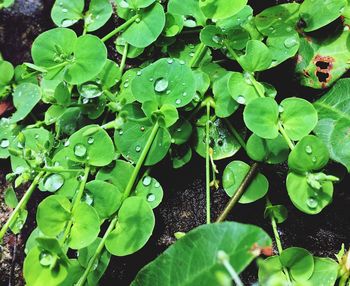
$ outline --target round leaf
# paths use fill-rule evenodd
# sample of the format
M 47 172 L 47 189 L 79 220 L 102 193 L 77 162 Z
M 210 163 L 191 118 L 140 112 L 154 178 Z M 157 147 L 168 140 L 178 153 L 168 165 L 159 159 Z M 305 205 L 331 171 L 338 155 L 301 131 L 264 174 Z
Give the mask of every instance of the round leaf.
M 249 165 L 241 161 L 233 161 L 227 165 L 224 171 L 222 181 L 223 179 L 223 186 L 227 194 L 231 197 L 236 193 L 239 187 L 244 179 L 248 173 L 250 169 Z M 246 203 L 251 203 L 265 196 L 268 190 L 269 185 L 267 180 L 265 176 L 260 173 L 259 172 L 255 178 L 252 181 L 238 202 L 245 204 Z
M 144 198 L 135 197 L 131 197 L 126 199 L 120 209 L 118 215 L 118 221 L 116 227 L 108 236 L 106 240 L 106 247 L 109 252 L 117 256 L 124 256 L 132 254 L 142 248 L 146 243 L 150 237 L 153 231 L 155 223 L 154 215 L 150 206 Z
M 52 8 L 51 13 L 51 17 L 56 26 L 63 27 L 68 27 L 74 24 L 83 18 L 84 2 L 84 0 L 78 0 L 74 1 L 66 0 L 56 0 Z
M 163 198 L 163 190 L 159 182 L 155 179 L 149 176 L 145 176 L 140 180 L 135 189 L 134 195 L 143 198 L 149 203 L 152 208 L 156 208 L 161 202 Z
M 241 10 L 244 8 L 248 1 L 246 0 L 201 0 L 200 2 L 199 0 L 199 5 L 205 16 L 207 17 L 215 20 L 227 18 L 232 16 L 236 14 Z
M 91 32 L 97 30 L 103 26 L 109 19 L 113 13 L 113 9 L 111 4 L 109 0 L 92 0 L 90 1 L 89 10 L 86 12 L 85 17 L 85 25 L 88 32 Z
M 257 40 L 249 40 L 246 46 L 246 53 L 242 56 L 239 57 L 238 60 L 243 69 L 250 72 L 266 70 L 268 68 L 269 68 L 272 62 L 272 55 L 270 51 L 267 46 L 263 43 Z

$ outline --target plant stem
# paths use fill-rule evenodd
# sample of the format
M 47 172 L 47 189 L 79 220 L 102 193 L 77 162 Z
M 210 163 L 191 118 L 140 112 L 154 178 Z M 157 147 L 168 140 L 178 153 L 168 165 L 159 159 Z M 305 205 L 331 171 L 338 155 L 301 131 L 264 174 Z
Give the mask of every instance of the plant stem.
M 87 165 L 85 166 L 84 175 L 80 183 L 78 191 L 75 197 L 73 205 L 71 211 L 73 213 L 79 204 L 83 195 L 85 187 L 88 177 L 90 170 L 90 166 Z M 73 221 L 71 219 L 68 223 L 63 236 L 62 239 L 63 242 L 65 242 L 68 237 L 69 234 L 72 226 L 73 225 Z
M 131 192 L 136 180 L 140 170 L 145 160 L 155 138 L 159 129 L 159 124 L 160 123 L 156 122 L 141 154 L 134 169 L 123 195 L 123 201 L 129 196 Z M 117 223 L 118 218 L 116 214 L 110 223 L 110 224 L 102 239 L 99 244 L 95 252 L 95 253 L 89 261 L 88 265 L 83 274 L 76 285 L 77 286 L 82 286 L 84 285 L 88 275 L 90 272 L 96 260 L 100 255 L 100 254 L 104 248 L 106 239 L 110 233 L 115 227 Z
M 218 254 L 218 258 L 220 262 L 226 269 L 230 275 L 236 286 L 244 286 L 239 276 L 231 264 L 229 260 L 229 256 L 223 251 L 219 251 Z
M 206 163 L 206 223 L 209 224 L 211 223 L 211 210 L 210 205 L 211 207 L 210 200 L 210 153 L 209 155 L 210 149 L 209 151 L 210 145 L 209 147 L 210 139 L 210 123 L 211 125 L 210 116 L 210 103 L 208 100 L 206 107 L 207 112 L 206 115 L 207 115 L 206 122 L 206 140 L 205 138 L 206 146 L 206 159 L 205 157 Z
M 198 47 L 190 62 L 189 61 L 189 65 L 191 68 L 196 67 L 196 66 L 204 56 L 207 51 L 208 47 L 201 43 Z
M 345 286 L 348 279 L 347 275 L 343 275 L 343 277 L 342 275 L 339 282 L 339 286 Z
M 227 217 L 230 212 L 239 200 L 244 193 L 247 188 L 252 180 L 254 178 L 258 168 L 258 163 L 255 162 L 251 167 L 249 171 L 243 180 L 236 192 L 230 200 L 223 211 L 220 215 L 216 221 L 217 222 L 223 222 Z
M 241 146 L 245 151 L 247 151 L 246 144 L 243 139 L 239 133 L 232 124 L 226 117 L 225 119 L 224 119 L 226 123 L 229 128 L 229 129 Z
M 127 43 L 125 43 L 125 44 L 122 57 L 120 65 L 120 70 L 122 75 L 123 73 L 123 69 L 124 71 L 127 56 L 129 44 Z
M 135 20 L 139 18 L 139 16 L 140 15 L 136 14 L 124 23 L 112 31 L 104 37 L 101 39 L 104 43 L 105 42 L 118 33 L 123 30 L 129 27 Z
M 84 171 L 81 169 L 68 169 L 56 167 L 47 167 L 41 168 L 37 167 L 33 167 L 34 170 L 37 171 L 45 171 L 47 173 L 63 173 L 61 172 L 70 173 L 78 173 Z
M 19 213 L 19 211 L 25 208 L 31 196 L 40 180 L 43 176 L 45 172 L 40 172 L 34 179 L 32 183 L 25 194 L 23 196 L 5 224 L 3 226 L 0 231 L 0 242 L 2 242 L 2 240 L 8 229 L 15 221 Z
M 291 140 L 284 129 L 280 121 L 278 124 L 278 127 L 281 134 L 287 143 L 290 149 L 293 150 L 295 147 L 294 143 Z

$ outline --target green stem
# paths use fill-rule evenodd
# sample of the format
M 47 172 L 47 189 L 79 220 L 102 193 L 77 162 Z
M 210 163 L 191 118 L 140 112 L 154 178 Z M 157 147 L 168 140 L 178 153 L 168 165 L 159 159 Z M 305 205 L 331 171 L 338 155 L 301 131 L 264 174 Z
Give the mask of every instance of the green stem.
M 136 14 L 124 23 L 112 31 L 104 37 L 101 39 L 104 43 L 105 42 L 118 33 L 123 30 L 127 28 L 135 21 L 140 17 L 138 16 L 140 15 Z
M 20 210 L 24 209 L 26 206 L 29 200 L 40 180 L 43 176 L 45 172 L 40 172 L 34 179 L 32 183 L 25 194 L 23 196 L 5 224 L 3 226 L 0 231 L 0 242 L 2 242 L 2 240 L 8 229 L 15 221 L 16 220 Z
M 233 208 L 242 196 L 248 187 L 250 183 L 255 176 L 258 168 L 258 163 L 254 163 L 245 177 L 239 187 L 226 206 L 224 210 L 220 215 L 216 221 L 217 222 L 223 222 L 227 217 Z
M 125 67 L 126 61 L 128 50 L 129 45 L 130 44 L 126 43 L 125 44 L 122 57 L 120 65 L 120 70 L 122 75 L 123 73 L 123 71 Z
M 339 284 L 339 286 L 345 286 L 348 279 L 348 276 L 347 275 L 343 275 L 340 279 Z
M 208 47 L 201 43 L 198 47 L 190 62 L 189 61 L 189 65 L 191 68 L 196 67 L 197 64 L 202 60 L 204 56 L 207 51 Z
M 141 154 L 134 169 L 127 186 L 124 192 L 123 199 L 124 200 L 129 196 L 135 183 L 140 170 L 145 160 L 155 138 L 159 129 L 159 124 L 160 123 L 156 122 L 147 141 Z M 77 286 L 83 286 L 96 260 L 100 255 L 105 246 L 105 242 L 107 238 L 110 233 L 115 227 L 117 223 L 118 218 L 116 214 L 110 223 L 110 224 L 102 239 L 99 244 L 97 249 L 96 249 L 95 253 L 90 260 L 86 269 L 76 285 Z
M 74 200 L 74 202 L 71 211 L 73 213 L 81 201 L 81 199 L 83 195 L 86 183 L 87 182 L 90 170 L 90 166 L 86 165 L 88 166 L 85 166 L 84 174 L 82 180 L 81 180 L 79 188 Z M 68 237 L 71 230 L 72 224 L 73 226 L 73 222 L 71 219 L 68 223 L 63 236 L 62 239 L 63 242 L 65 242 Z
M 246 144 L 243 139 L 239 133 L 232 124 L 226 117 L 225 119 L 224 119 L 226 123 L 229 128 L 229 129 L 241 146 L 245 151 L 247 151 Z
M 233 267 L 230 262 L 229 257 L 224 251 L 219 251 L 218 254 L 218 258 L 220 262 L 226 269 L 230 275 L 236 286 L 244 286 L 239 276 Z
M 278 127 L 281 134 L 287 143 L 290 149 L 293 150 L 295 147 L 294 143 L 291 140 L 284 129 L 280 121 L 278 124 Z
M 103 92 L 111 102 L 116 102 L 116 98 L 114 94 L 110 91 L 106 89 L 107 90 L 103 90 Z
M 211 213 L 210 194 L 210 156 L 209 151 L 210 145 L 209 147 L 210 139 L 210 123 L 211 125 L 210 116 L 210 103 L 208 100 L 206 107 L 207 112 L 206 127 L 206 141 L 205 139 L 206 145 L 206 195 L 206 223 L 209 224 L 211 223 Z
M 33 167 L 34 170 L 37 171 L 43 171 L 47 173 L 64 173 L 62 172 L 69 173 L 78 173 L 84 171 L 81 169 L 69 169 L 57 167 L 47 167 L 41 168 L 37 167 Z

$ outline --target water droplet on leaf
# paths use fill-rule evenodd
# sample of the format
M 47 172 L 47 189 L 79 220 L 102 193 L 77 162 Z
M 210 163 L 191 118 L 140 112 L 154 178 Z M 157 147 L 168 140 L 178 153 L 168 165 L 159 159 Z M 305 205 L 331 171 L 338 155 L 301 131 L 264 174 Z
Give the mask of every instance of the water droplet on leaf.
M 284 46 L 287 48 L 291 48 L 297 45 L 298 43 L 297 39 L 293 37 L 289 37 L 291 38 L 287 38 L 284 42 Z
M 78 143 L 80 144 L 75 145 L 74 150 L 74 154 L 78 157 L 84 157 L 86 155 L 87 151 L 86 147 L 82 144 Z
M 63 186 L 64 182 L 64 178 L 62 175 L 58 174 L 53 174 L 49 176 L 48 176 L 45 181 L 44 184 L 45 191 L 46 190 L 50 192 L 55 192 L 61 188 Z
M 0 143 L 0 147 L 3 148 L 7 148 L 10 144 L 9 140 L 7 139 L 2 139 Z
M 313 151 L 311 146 L 309 145 L 308 144 L 305 148 L 305 152 L 308 154 L 312 154 Z
M 310 197 L 309 199 L 308 197 L 307 203 L 308 207 L 312 209 L 315 209 L 318 205 L 318 203 L 316 199 L 312 197 Z
M 150 176 L 146 176 L 144 177 L 142 182 L 145 187 L 146 185 L 146 187 L 150 185 L 152 181 L 152 178 Z
M 93 144 L 94 140 L 94 138 L 93 137 L 89 137 L 87 141 L 89 145 L 90 144 Z
M 151 193 L 147 195 L 147 200 L 148 202 L 152 202 L 155 201 L 156 198 L 154 194 Z
M 154 90 L 157 92 L 164 92 L 168 87 L 169 83 L 167 79 L 163 78 L 160 78 L 156 80 L 154 86 Z
M 246 101 L 244 96 L 238 96 L 237 101 L 239 104 L 245 104 Z
M 141 147 L 140 146 L 136 146 L 135 150 L 136 152 L 140 152 L 141 151 Z

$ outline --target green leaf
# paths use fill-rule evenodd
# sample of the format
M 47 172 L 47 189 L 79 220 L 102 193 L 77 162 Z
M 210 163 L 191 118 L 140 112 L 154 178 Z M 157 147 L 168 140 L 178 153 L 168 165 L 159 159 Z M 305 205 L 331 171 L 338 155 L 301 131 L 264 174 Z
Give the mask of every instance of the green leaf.
M 200 1 L 199 2 L 199 6 L 206 17 L 216 20 L 230 17 L 236 14 L 241 10 L 244 8 L 248 1 L 246 0 L 202 0 Z
M 271 98 L 257 98 L 252 101 L 245 107 L 243 115 L 246 126 L 254 133 L 260 137 L 266 139 L 275 139 L 278 135 L 278 125 L 279 109 L 277 104 L 275 100 Z
M 133 81 L 131 86 L 132 92 L 136 99 L 141 102 L 152 101 L 156 102 L 160 106 L 167 104 L 171 104 L 177 108 L 182 107 L 191 102 L 195 94 L 195 82 L 193 74 L 190 68 L 182 62 L 176 59 L 169 58 L 167 59 L 161 59 L 141 70 Z
M 163 34 L 167 37 L 173 37 L 180 33 L 183 28 L 184 24 L 184 21 L 182 16 L 181 15 L 173 14 L 168 12 L 167 14 L 166 12 L 166 20 L 164 29 Z
M 329 160 L 329 153 L 327 148 L 320 138 L 310 135 L 303 138 L 298 143 L 292 151 L 289 156 L 288 160 L 288 164 L 289 168 L 293 169 L 294 171 L 304 173 L 304 172 L 313 171 L 319 170 L 326 166 Z
M 350 79 L 342 79 L 337 82 L 333 88 L 320 99 L 314 103 L 314 105 L 318 113 L 319 121 L 314 131 L 317 135 L 327 146 L 332 159 L 344 165 L 350 173 L 350 158 L 349 135 L 347 129 L 350 124 L 350 118 L 349 114 L 350 108 Z
M 282 205 L 270 205 L 268 206 L 267 206 L 264 212 L 264 218 L 271 217 L 269 218 L 273 217 L 276 221 L 278 224 L 282 223 L 287 219 L 288 215 L 288 213 L 287 208 Z
M 97 212 L 94 208 L 83 202 L 78 204 L 78 205 L 73 211 L 72 216 L 73 223 L 68 241 L 69 247 L 73 249 L 78 249 L 83 248 L 91 244 L 97 237 L 100 231 L 100 219 Z
M 94 180 L 86 183 L 85 189 L 89 192 L 87 193 L 88 199 L 92 201 L 91 205 L 95 208 L 100 218 L 104 219 L 108 218 L 118 210 L 121 204 L 122 194 L 121 190 L 118 189 L 118 187 L 106 182 L 98 180 Z
M 261 138 L 255 134 L 252 134 L 250 138 L 248 139 L 246 149 L 247 147 L 247 153 L 249 157 L 256 161 L 262 162 L 266 162 L 270 164 L 278 164 L 283 162 L 287 160 L 289 153 L 289 147 L 287 143 L 284 138 L 280 135 L 274 139 L 265 139 Z
M 191 137 L 193 128 L 190 122 L 183 118 L 180 118 L 175 124 L 170 127 L 169 131 L 172 137 L 171 141 L 173 144 L 180 145 L 186 143 L 190 138 Z
M 184 26 L 187 27 L 192 28 L 198 26 L 205 26 L 206 24 L 206 18 L 203 13 L 199 6 L 198 0 L 186 0 L 186 5 L 184 5 L 184 1 L 182 0 L 169 0 L 167 8 L 170 13 L 183 16 L 184 20 Z
M 300 6 L 300 11 L 299 9 L 300 16 L 306 24 L 304 31 L 309 32 L 313 31 L 325 26 L 333 21 L 337 18 L 341 16 L 347 3 L 347 0 L 305 0 Z
M 213 150 L 213 160 L 219 160 L 230 157 L 237 153 L 241 146 L 237 140 L 229 130 L 222 119 L 217 118 L 210 127 L 210 146 Z M 205 129 L 206 116 L 202 116 L 197 122 L 196 131 L 193 144 L 196 152 L 201 156 L 205 158 L 206 148 L 205 140 L 206 136 L 206 127 Z
M 106 247 L 109 252 L 117 256 L 125 256 L 134 253 L 143 247 L 149 239 L 153 231 L 155 223 L 154 215 L 150 206 L 144 198 L 136 197 L 130 197 L 125 200 L 118 213 L 118 221 L 116 227 L 108 236 L 106 240 Z
M 224 171 L 222 181 L 225 192 L 231 197 L 235 194 L 246 176 L 250 170 L 250 166 L 244 162 L 240 161 L 233 161 L 227 165 Z M 239 202 L 244 204 L 251 203 L 265 196 L 269 188 L 269 184 L 265 176 L 260 173 L 258 173 L 249 185 L 246 190 L 243 194 L 239 201 Z
M 314 257 L 314 271 L 312 275 L 308 281 L 312 286 L 322 285 L 327 286 L 331 286 L 335 285 L 337 278 L 339 269 L 339 265 L 332 259 L 328 258 L 324 258 Z
M 62 196 L 58 195 L 52 195 L 43 200 L 39 205 L 37 209 L 36 219 L 39 228 L 45 235 L 53 237 L 57 235 L 63 231 L 67 222 L 71 217 L 70 209 L 71 205 L 70 201 L 66 198 Z
M 287 98 L 281 102 L 279 111 L 281 115 L 280 116 L 281 122 L 288 136 L 293 140 L 299 140 L 310 133 L 315 127 L 317 125 L 318 119 L 317 111 L 316 110 L 311 103 L 303 99 L 297 98 Z
M 113 12 L 113 9 L 111 4 L 109 0 L 91 0 L 90 3 L 89 8 L 84 17 L 85 25 L 86 28 L 88 32 L 91 32 L 99 29 L 100 28 L 105 25 L 105 24 L 110 18 Z
M 280 255 L 280 260 L 282 265 L 288 269 L 291 276 L 295 281 L 300 282 L 304 282 L 310 278 L 314 270 L 314 260 L 312 255 L 306 250 L 302 248 L 295 247 L 291 247 L 282 251 Z
M 263 230 L 255 226 L 242 224 L 233 222 L 225 222 L 207 225 L 203 225 L 192 230 L 170 247 L 162 254 L 140 271 L 131 285 L 135 286 L 139 285 L 148 286 L 157 284 L 165 286 L 176 285 L 218 285 L 220 284 L 215 275 L 218 271 L 222 271 L 226 272 L 225 268 L 221 265 L 217 257 L 219 250 L 226 252 L 232 266 L 238 274 L 244 270 L 256 256 L 250 251 L 253 246 L 267 247 L 271 245 L 271 240 Z
M 58 285 L 63 282 L 66 278 L 68 274 L 68 266 L 65 262 L 60 260 L 56 261 L 54 267 L 50 267 L 45 263 L 51 255 L 51 259 L 56 259 L 51 254 L 46 252 L 42 252 L 38 247 L 34 247 L 36 248 L 31 249 L 25 259 L 23 267 L 23 272 L 26 283 L 27 286 L 36 285 L 42 285 L 43 281 L 48 285 Z
M 145 8 L 149 6 L 155 2 L 155 0 L 115 0 L 116 3 L 120 8 L 135 9 Z
M 238 72 L 232 72 L 230 78 L 227 83 L 228 89 L 233 99 L 239 103 L 240 104 L 244 104 L 244 105 L 248 104 L 253 100 L 257 98 L 259 98 L 259 94 L 254 86 L 253 86 L 251 81 L 247 73 L 243 74 Z M 264 87 L 259 83 L 258 84 L 260 91 L 264 91 Z
M 16 109 L 16 111 L 10 119 L 10 123 L 15 123 L 23 119 L 28 115 L 41 99 L 41 91 L 38 86 L 31 83 L 23 83 L 18 85 L 14 91 L 13 96 L 13 103 Z
M 350 55 L 350 51 L 348 46 L 350 30 L 345 30 L 340 33 L 333 34 L 326 38 L 320 39 L 314 38 L 308 35 L 308 38 L 301 38 L 300 46 L 296 68 L 297 73 L 300 74 L 301 84 L 310 87 L 320 89 L 329 87 L 336 81 L 349 69 L 350 65 L 349 59 Z
M 155 42 L 160 35 L 165 25 L 165 14 L 163 8 L 159 3 L 156 3 L 151 6 L 139 12 L 139 18 L 132 24 L 122 33 L 122 37 L 131 45 L 138 48 L 144 48 Z
M 12 187 L 8 187 L 5 191 L 4 198 L 5 203 L 8 207 L 13 208 L 15 208 L 17 206 L 18 202 L 18 200 L 15 192 L 13 188 Z
M 51 17 L 56 26 L 63 27 L 68 27 L 74 24 L 83 18 L 84 2 L 84 0 L 78 0 L 74 1 L 66 0 L 56 0 L 52 8 L 51 13 Z
M 10 62 L 2 60 L 0 60 L 0 86 L 3 85 L 7 85 L 12 79 L 14 75 L 14 70 L 13 66 Z
M 114 167 L 112 168 L 105 167 L 105 168 L 99 170 L 96 176 L 96 180 L 100 180 L 105 181 L 114 185 L 123 193 L 130 179 L 134 169 L 134 167 L 131 163 L 120 160 L 116 160 L 115 163 Z
M 231 78 L 232 80 L 233 73 L 229 72 L 226 75 L 219 79 L 214 82 L 212 90 L 214 95 L 215 105 L 215 114 L 219 117 L 223 118 L 228 117 L 231 115 L 238 109 L 239 105 L 237 102 L 231 95 L 232 90 L 229 89 L 229 83 L 231 83 Z
M 136 187 L 134 192 L 135 196 L 140 197 L 144 199 L 149 203 L 152 208 L 153 209 L 157 207 L 161 202 L 163 198 L 163 189 L 159 182 L 155 179 L 149 176 L 144 176 L 139 182 Z
M 103 88 L 108 89 L 116 85 L 116 84 L 121 78 L 121 72 L 119 67 L 114 61 L 107 59 L 106 63 L 101 72 L 97 75 L 96 80 L 98 82 L 100 82 L 100 84 Z
M 269 68 L 272 62 L 272 55 L 270 51 L 267 46 L 263 43 L 257 40 L 251 40 L 247 42 L 245 54 L 239 57 L 238 60 L 243 69 L 246 71 L 252 72 L 257 71 L 261 71 L 265 70 Z
M 192 157 L 192 151 L 191 147 L 187 144 L 183 144 L 183 145 L 176 146 L 171 147 L 170 152 L 172 163 L 172 165 L 174 169 L 178 169 L 189 163 Z
M 116 130 L 114 134 L 114 140 L 117 148 L 122 154 L 125 158 L 134 162 L 137 162 L 148 139 L 152 131 L 153 125 L 151 122 L 146 119 L 142 121 L 127 121 L 120 130 Z M 160 127 L 154 140 L 149 151 L 144 163 L 146 166 L 150 166 L 156 164 L 164 158 L 168 151 L 171 143 L 171 136 L 168 130 L 162 127 Z
M 224 34 L 221 28 L 218 27 L 213 25 L 208 25 L 200 31 L 200 38 L 201 42 L 205 44 L 206 46 L 211 47 L 215 49 L 221 48 L 223 46 Z
M 62 78 L 72 84 L 80 84 L 94 78 L 103 68 L 107 59 L 107 51 L 105 46 L 98 37 L 91 35 L 85 35 L 78 38 L 77 37 L 74 31 L 64 28 L 56 28 L 43 33 L 36 38 L 32 46 L 32 54 L 33 60 L 36 65 L 44 67 L 49 70 L 48 76 L 52 78 Z
M 28 215 L 28 211 L 25 209 L 20 209 L 17 216 L 15 220 L 10 226 L 11 231 L 15 234 L 19 234 L 21 231 L 27 219 Z
M 288 174 L 286 183 L 288 194 L 291 200 L 296 207 L 303 212 L 309 214 L 316 214 L 322 211 L 326 206 L 330 204 L 332 200 L 333 190 L 333 186 L 332 182 L 326 181 L 327 182 L 322 182 L 320 190 L 315 189 L 309 185 L 307 177 L 296 173 L 292 172 Z
M 112 162 L 115 151 L 113 142 L 107 132 L 97 125 L 88 125 L 73 134 L 68 140 L 67 146 L 69 159 L 76 162 L 85 162 L 91 165 L 100 167 L 105 166 Z M 92 128 L 96 128 L 96 130 L 93 134 L 89 135 L 85 135 L 84 133 L 89 130 L 94 129 Z

